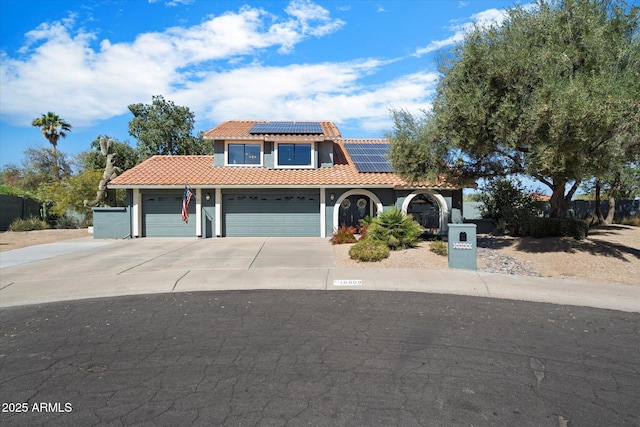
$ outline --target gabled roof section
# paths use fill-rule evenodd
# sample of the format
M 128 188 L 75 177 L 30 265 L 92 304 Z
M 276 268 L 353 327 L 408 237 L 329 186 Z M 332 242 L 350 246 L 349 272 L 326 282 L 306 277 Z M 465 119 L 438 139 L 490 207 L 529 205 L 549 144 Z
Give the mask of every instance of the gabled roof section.
M 338 187 L 363 186 L 370 186 L 396 188 L 418 188 L 453 189 L 458 187 L 441 180 L 434 182 L 410 183 L 393 173 L 358 172 L 343 143 L 388 143 L 383 139 L 335 139 L 334 144 L 334 166 L 315 169 L 272 169 L 264 167 L 213 167 L 214 156 L 155 156 L 150 158 L 112 180 L 109 185 L 115 188 L 158 187 L 164 186 L 177 188 L 183 185 L 206 187 L 216 186 L 261 187 L 296 187 L 300 186 L 311 187 L 334 186 Z
M 329 121 L 319 121 L 322 130 L 322 134 L 293 134 L 289 133 L 279 134 L 275 134 L 251 133 L 251 129 L 257 124 L 277 123 L 277 121 L 253 120 L 232 120 L 223 123 L 211 129 L 203 134 L 203 139 L 216 140 L 275 140 L 279 141 L 286 140 L 305 141 L 334 140 L 341 137 L 339 130 L 333 122 Z

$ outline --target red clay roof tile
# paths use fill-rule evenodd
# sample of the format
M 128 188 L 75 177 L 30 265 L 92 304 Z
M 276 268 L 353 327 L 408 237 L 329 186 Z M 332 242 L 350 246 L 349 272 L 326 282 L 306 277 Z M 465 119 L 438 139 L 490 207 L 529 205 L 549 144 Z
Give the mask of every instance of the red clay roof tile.
M 211 129 L 203 134 L 203 139 L 222 140 L 265 140 L 270 141 L 275 140 L 279 141 L 284 140 L 311 140 L 316 141 L 329 140 L 333 140 L 341 137 L 339 130 L 333 122 L 327 121 L 320 121 L 323 133 L 319 135 L 315 134 L 311 135 L 305 134 L 301 135 L 291 134 L 250 134 L 249 132 L 254 125 L 260 123 L 268 123 L 269 121 L 261 120 L 231 120 L 223 123 Z
M 387 139 L 341 139 L 337 127 L 331 122 L 321 122 L 324 133 L 320 140 L 334 140 L 334 166 L 315 169 L 272 169 L 264 167 L 213 167 L 214 156 L 195 155 L 177 156 L 154 156 L 117 177 L 110 182 L 111 187 L 130 188 L 144 186 L 180 186 L 186 184 L 192 186 L 368 186 L 454 188 L 443 181 L 412 184 L 393 173 L 359 173 L 344 147 L 344 143 L 388 143 Z M 225 140 L 234 139 L 282 139 L 283 135 L 271 136 L 248 134 L 255 123 L 263 123 L 267 121 L 228 121 L 210 130 L 203 135 L 207 139 Z M 297 140 L 311 135 L 284 135 Z M 318 141 L 318 135 L 311 136 Z

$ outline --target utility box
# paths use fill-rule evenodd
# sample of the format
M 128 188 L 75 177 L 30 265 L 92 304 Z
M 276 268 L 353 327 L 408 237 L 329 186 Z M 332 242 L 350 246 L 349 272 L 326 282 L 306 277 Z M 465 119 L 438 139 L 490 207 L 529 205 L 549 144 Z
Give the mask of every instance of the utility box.
M 477 270 L 477 251 L 476 224 L 448 224 L 448 260 L 450 268 Z

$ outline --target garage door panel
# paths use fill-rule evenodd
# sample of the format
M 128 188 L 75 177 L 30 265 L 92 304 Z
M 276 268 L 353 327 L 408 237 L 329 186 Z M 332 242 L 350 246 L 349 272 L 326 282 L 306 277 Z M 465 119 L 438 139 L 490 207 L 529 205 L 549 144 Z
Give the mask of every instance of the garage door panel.
M 225 221 L 225 236 L 320 236 L 319 194 L 307 193 L 257 194 L 230 194 L 223 196 L 223 205 Z
M 143 235 L 149 237 L 190 237 L 195 236 L 195 223 L 196 205 L 194 200 L 191 201 L 189 208 L 190 219 L 188 224 L 181 220 L 182 204 L 182 193 L 176 193 L 174 194 L 149 194 L 143 195 Z

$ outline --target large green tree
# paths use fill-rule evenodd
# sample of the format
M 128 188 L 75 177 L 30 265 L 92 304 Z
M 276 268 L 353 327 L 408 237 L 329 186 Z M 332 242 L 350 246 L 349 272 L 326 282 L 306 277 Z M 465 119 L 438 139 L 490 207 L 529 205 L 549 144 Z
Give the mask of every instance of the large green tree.
M 174 155 L 205 154 L 208 147 L 203 143 L 202 138 L 192 136 L 195 119 L 194 113 L 190 111 L 188 107 L 177 106 L 171 101 L 165 100 L 163 96 L 152 96 L 152 104 L 134 104 L 127 106 L 134 117 L 129 123 L 129 134 L 138 140 L 138 150 L 143 159 L 155 155 Z
M 423 116 L 416 117 L 405 110 L 392 110 L 391 113 L 394 125 L 393 130 L 388 136 L 390 143 L 390 147 L 388 155 L 395 172 L 399 174 L 409 181 L 414 182 L 424 180 L 434 180 L 443 175 L 448 175 L 450 181 L 452 177 L 450 163 L 450 148 L 446 140 L 438 137 L 438 133 L 433 115 L 428 112 L 423 112 Z
M 525 174 L 537 179 L 551 189 L 551 216 L 565 217 L 569 202 L 583 179 L 591 179 L 599 170 L 620 168 L 621 153 L 638 144 L 640 132 L 640 54 L 638 30 L 639 9 L 614 0 L 540 0 L 532 7 L 516 7 L 509 10 L 503 24 L 489 28 L 477 26 L 467 34 L 463 42 L 443 56 L 440 62 L 441 79 L 438 85 L 433 111 L 433 139 L 447 141 L 451 150 L 459 150 L 462 171 L 478 177 Z
M 140 162 L 140 155 L 138 151 L 126 142 L 121 142 L 114 138 L 100 135 L 90 144 L 91 149 L 80 154 L 78 162 L 83 169 L 88 170 L 104 170 L 106 163 L 106 156 L 101 153 L 100 142 L 101 137 L 113 141 L 114 165 L 123 171 L 130 169 Z
M 67 136 L 67 132 L 71 131 L 72 126 L 53 112 L 48 112 L 47 114 L 43 114 L 32 121 L 32 126 L 40 127 L 43 137 L 49 141 L 53 149 L 53 154 L 55 169 L 54 167 L 55 176 L 58 181 L 60 180 L 60 171 L 57 165 L 58 165 L 57 144 L 60 137 L 64 138 Z

